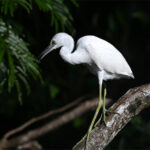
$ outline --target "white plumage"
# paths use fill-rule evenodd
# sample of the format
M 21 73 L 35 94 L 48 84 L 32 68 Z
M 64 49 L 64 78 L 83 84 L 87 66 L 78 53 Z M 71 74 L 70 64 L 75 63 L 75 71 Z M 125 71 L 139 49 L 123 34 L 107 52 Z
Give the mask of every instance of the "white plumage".
M 98 75 L 100 73 L 97 73 L 103 71 L 103 80 L 107 80 L 116 78 L 120 78 L 124 77 L 129 78 L 134 78 L 133 74 L 128 64 L 125 59 L 119 51 L 111 44 L 106 41 L 95 36 L 89 35 L 80 38 L 77 42 L 76 51 L 72 52 L 74 48 L 74 42 L 73 38 L 69 35 L 65 33 L 57 33 L 52 39 L 49 47 L 40 55 L 40 58 L 42 58 L 50 52 L 55 49 L 61 47 L 60 54 L 63 59 L 69 63 L 74 64 L 87 64 L 90 69 L 93 73 Z
M 101 39 L 94 36 L 85 36 L 81 38 L 80 38 L 77 43 L 77 47 L 76 51 L 78 54 L 78 49 L 82 49 L 82 51 L 86 50 L 88 57 L 89 55 L 90 63 L 96 64 L 97 68 L 96 72 L 97 71 L 101 71 L 103 70 L 105 75 L 104 76 L 103 80 L 107 80 L 116 78 L 125 77 L 133 77 L 132 71 L 131 70 L 128 64 L 120 52 L 112 45 L 106 41 Z

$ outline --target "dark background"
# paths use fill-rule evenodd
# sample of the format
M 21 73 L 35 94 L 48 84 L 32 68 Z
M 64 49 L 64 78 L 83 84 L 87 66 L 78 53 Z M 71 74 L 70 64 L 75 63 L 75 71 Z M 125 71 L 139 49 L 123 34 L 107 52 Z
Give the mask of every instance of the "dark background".
M 74 19 L 73 24 L 75 32 L 66 30 L 69 34 L 73 34 L 75 41 L 79 38 L 85 35 L 94 35 L 102 38 L 113 44 L 124 56 L 130 65 L 135 77 L 134 80 L 125 79 L 110 81 L 106 82 L 108 92 L 107 97 L 111 98 L 114 102 L 129 89 L 133 87 L 148 83 L 150 74 L 149 68 L 150 60 L 150 1 L 118 1 L 84 0 L 77 0 L 79 7 L 72 5 L 67 1 L 65 1 Z M 54 51 L 41 62 L 40 66 L 44 82 L 44 84 L 38 82 L 30 82 L 32 89 L 30 96 L 24 96 L 23 105 L 19 105 L 17 100 L 12 100 L 8 99 L 1 101 L 0 124 L 0 135 L 2 136 L 5 132 L 18 126 L 33 117 L 46 112 L 51 109 L 55 109 L 65 105 L 78 98 L 87 94 L 89 94 L 93 97 L 98 95 L 98 82 L 96 76 L 92 75 L 85 67 L 81 65 L 73 66 L 64 62 L 59 55 L 59 51 Z M 32 35 L 33 39 L 29 40 L 30 44 L 30 49 L 33 54 L 37 56 L 47 47 L 51 38 L 55 33 L 54 28 L 49 26 L 49 20 L 51 19 L 48 13 L 42 13 L 35 7 L 30 14 L 25 13 L 24 10 L 19 10 L 20 12 L 13 18 L 24 25 L 26 35 Z M 116 149 L 120 150 L 135 149 L 150 149 L 150 119 L 149 121 L 150 110 L 148 109 L 143 111 L 140 115 L 134 118 L 119 134 L 106 149 L 109 150 Z M 39 139 L 45 149 L 69 149 L 86 133 L 94 112 L 89 112 L 83 116 Z

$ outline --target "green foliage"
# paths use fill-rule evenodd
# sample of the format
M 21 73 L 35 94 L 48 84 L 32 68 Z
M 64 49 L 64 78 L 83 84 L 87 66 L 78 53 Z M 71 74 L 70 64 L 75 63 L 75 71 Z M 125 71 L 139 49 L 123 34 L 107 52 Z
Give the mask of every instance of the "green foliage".
M 76 128 L 81 127 L 84 123 L 85 125 L 85 118 L 80 117 L 76 118 L 73 122 L 73 126 Z
M 79 5 L 76 0 L 71 0 L 72 3 L 77 7 L 79 7 Z
M 72 28 L 73 30 L 71 23 L 71 22 L 73 19 L 67 7 L 64 3 L 64 0 L 42 0 L 44 1 L 39 0 L 35 0 L 35 2 L 39 8 L 41 10 L 45 12 L 50 12 L 51 16 L 51 26 L 55 26 L 55 32 L 59 32 L 58 31 L 61 26 L 61 30 L 64 31 L 66 27 L 67 28 L 71 30 Z M 74 3 L 75 3 L 75 0 L 71 1 Z
M 140 20 L 147 23 L 150 22 L 150 19 L 149 14 L 146 13 L 141 11 L 137 11 L 133 13 L 132 12 L 132 17 Z
M 14 16 L 14 13 L 16 9 L 20 6 L 21 6 L 26 9 L 27 12 L 29 13 L 32 8 L 32 1 L 30 0 L 1 0 L 0 4 L 1 2 L 1 12 L 5 14 L 3 15 L 11 14 L 9 15 Z
M 23 39 L 18 36 L 13 30 L 13 28 L 9 25 L 8 27 L 4 22 L 1 18 L 0 21 L 0 66 L 1 77 L 0 80 L 0 88 L 2 93 L 3 88 L 5 85 L 5 83 L 8 83 L 8 92 L 10 93 L 15 85 L 16 88 L 18 93 L 18 98 L 21 103 L 22 97 L 22 89 L 21 91 L 22 83 L 25 87 L 28 94 L 30 91 L 30 86 L 28 82 L 28 76 L 30 75 L 35 79 L 40 78 L 41 80 L 41 76 L 39 70 L 39 69 L 36 58 L 30 53 L 27 47 L 27 43 L 25 43 Z
M 29 14 L 32 9 L 32 6 L 34 2 L 40 10 L 44 12 L 49 12 L 51 16 L 50 23 L 51 21 L 51 26 L 54 26 L 55 28 L 55 32 L 59 32 L 57 31 L 61 28 L 62 31 L 66 31 L 64 30 L 67 29 L 70 31 L 73 31 L 73 28 L 71 23 L 73 20 L 72 16 L 71 15 L 67 6 L 65 5 L 64 0 L 2 0 L 0 1 L 1 7 L 1 13 L 5 15 L 9 15 L 14 16 L 15 12 L 20 6 L 25 9 Z M 76 1 L 76 0 L 71 0 L 71 1 L 75 6 L 79 6 L 78 5 Z
M 18 23 L 15 19 L 14 23 L 16 27 L 12 26 L 10 23 L 10 19 L 15 16 L 15 13 L 20 10 L 23 9 L 28 13 L 30 13 L 33 8 L 32 6 L 35 5 L 39 8 L 40 11 L 46 12 L 50 13 L 51 19 L 50 17 L 51 27 L 52 25 L 57 33 L 59 29 L 64 30 L 67 28 L 72 31 L 73 29 L 71 22 L 73 20 L 71 15 L 70 14 L 68 7 L 65 5 L 64 0 L 28 0 L 1 0 L 0 3 L 0 10 L 1 14 L 0 21 L 0 93 L 4 92 L 4 87 L 8 87 L 7 88 L 8 93 L 11 93 L 15 87 L 18 96 L 18 100 L 22 103 L 23 88 L 25 88 L 28 95 L 30 92 L 30 88 L 29 79 L 31 76 L 34 80 L 39 79 L 41 80 L 41 76 L 39 71 L 38 62 L 35 57 L 31 54 L 28 48 L 28 45 L 20 35 L 20 31 L 16 32 L 15 28 L 25 28 L 20 24 L 18 27 Z M 59 91 L 58 88 L 54 86 L 50 86 L 51 98 L 55 98 Z M 75 0 L 70 1 L 75 5 L 77 6 L 77 4 Z M 22 35 L 26 36 L 25 34 Z
M 53 99 L 57 96 L 59 92 L 59 88 L 54 85 L 50 85 L 49 87 L 50 95 L 51 99 Z

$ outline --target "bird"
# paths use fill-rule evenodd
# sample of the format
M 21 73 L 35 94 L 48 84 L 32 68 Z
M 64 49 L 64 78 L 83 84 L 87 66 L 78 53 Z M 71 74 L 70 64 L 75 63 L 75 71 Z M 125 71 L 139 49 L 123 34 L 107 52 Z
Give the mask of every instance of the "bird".
M 49 53 L 56 49 L 60 48 L 60 52 L 59 53 L 63 60 L 73 65 L 79 64 L 83 64 L 87 66 L 91 72 L 97 76 L 99 85 L 99 99 L 95 114 L 89 127 L 86 137 L 86 145 L 87 145 L 91 131 L 92 131 L 94 125 L 100 110 L 102 107 L 102 112 L 104 121 L 105 123 L 105 115 L 107 111 L 106 107 L 105 109 L 105 104 L 106 90 L 104 90 L 104 97 L 102 101 L 102 89 L 103 81 L 112 80 L 112 79 L 129 78 L 134 78 L 133 72 L 132 71 L 129 65 L 120 51 L 119 51 L 110 43 L 106 41 L 105 40 L 93 35 L 86 35 L 78 39 L 76 46 L 74 40 L 70 34 L 64 32 L 60 32 L 60 33 L 55 34 L 52 38 L 49 45 L 39 56 L 39 60 L 41 60 Z M 75 51 L 74 47 L 76 47 Z

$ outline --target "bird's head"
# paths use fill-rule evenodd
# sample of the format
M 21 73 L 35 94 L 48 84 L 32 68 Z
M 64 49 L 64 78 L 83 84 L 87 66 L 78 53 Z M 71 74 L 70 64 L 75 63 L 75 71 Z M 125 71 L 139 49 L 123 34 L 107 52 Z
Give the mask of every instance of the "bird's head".
M 54 50 L 62 47 L 65 46 L 69 47 L 72 42 L 74 45 L 74 42 L 71 36 L 66 33 L 60 32 L 62 33 L 58 33 L 53 36 L 50 42 L 50 44 L 39 56 L 39 60 L 43 59 L 47 54 Z

